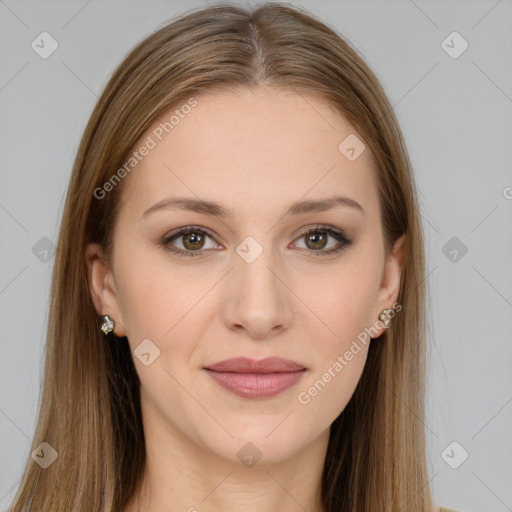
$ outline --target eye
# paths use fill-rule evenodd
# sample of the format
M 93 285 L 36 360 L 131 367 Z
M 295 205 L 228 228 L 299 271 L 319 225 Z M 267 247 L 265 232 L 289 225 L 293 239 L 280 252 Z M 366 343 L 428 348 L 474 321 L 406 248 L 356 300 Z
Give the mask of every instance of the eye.
M 160 243 L 167 251 L 174 253 L 180 256 L 200 256 L 204 255 L 203 249 L 216 249 L 217 247 L 211 234 L 204 229 L 194 226 L 189 226 L 179 229 L 165 236 Z M 313 227 L 307 228 L 301 231 L 299 239 L 304 239 L 305 243 L 305 249 L 316 256 L 327 255 L 339 252 L 353 243 L 353 240 L 348 238 L 342 231 L 326 226 L 318 225 Z M 338 243 L 325 250 L 328 245 L 329 238 L 336 240 Z M 210 238 L 214 245 L 209 247 L 205 246 L 205 241 Z M 181 248 L 176 246 L 174 242 L 180 239 Z
M 215 248 L 215 243 L 213 247 L 205 247 L 205 241 L 207 238 L 214 239 L 208 232 L 203 229 L 198 228 L 194 226 L 188 226 L 188 227 L 180 229 L 168 235 L 161 241 L 161 245 L 168 251 L 183 256 L 196 256 L 201 255 L 201 249 Z M 182 238 L 181 244 L 182 248 L 176 248 L 176 246 L 170 243 L 174 241 Z
M 304 239 L 305 243 L 305 249 L 309 250 L 314 256 L 320 256 L 327 255 L 339 252 L 353 243 L 353 240 L 348 238 L 342 231 L 326 226 L 318 225 L 313 227 L 307 228 L 301 231 L 299 240 Z M 328 238 L 335 239 L 338 243 L 326 250 L 324 250 L 328 245 Z

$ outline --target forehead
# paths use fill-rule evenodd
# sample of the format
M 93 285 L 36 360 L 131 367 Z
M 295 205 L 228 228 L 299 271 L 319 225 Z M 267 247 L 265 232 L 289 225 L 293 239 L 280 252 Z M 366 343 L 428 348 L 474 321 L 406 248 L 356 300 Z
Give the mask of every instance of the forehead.
M 240 213 L 250 213 L 275 204 L 279 207 L 297 200 L 323 198 L 337 193 L 353 198 L 369 211 L 376 209 L 378 200 L 371 154 L 367 147 L 355 160 L 349 160 L 339 146 L 348 136 L 362 138 L 341 114 L 320 98 L 296 92 L 261 87 L 255 90 L 226 91 L 204 94 L 186 99 L 161 116 L 131 150 L 136 151 L 145 144 L 152 147 L 128 177 L 123 185 L 123 203 L 130 203 L 132 214 L 140 216 L 144 210 L 160 200 L 173 195 L 184 195 L 217 201 Z

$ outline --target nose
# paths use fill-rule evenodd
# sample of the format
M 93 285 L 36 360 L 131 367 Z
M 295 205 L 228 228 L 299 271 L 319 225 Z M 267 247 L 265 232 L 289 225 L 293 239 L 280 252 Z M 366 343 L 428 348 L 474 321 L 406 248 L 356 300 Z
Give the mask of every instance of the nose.
M 238 331 L 253 339 L 262 340 L 273 337 L 287 328 L 292 316 L 292 300 L 293 294 L 287 286 L 285 276 L 277 264 L 270 251 L 265 251 L 254 261 L 250 263 L 237 256 L 234 261 L 234 268 L 230 273 L 229 284 L 226 288 L 226 293 L 223 311 L 223 321 L 228 329 Z

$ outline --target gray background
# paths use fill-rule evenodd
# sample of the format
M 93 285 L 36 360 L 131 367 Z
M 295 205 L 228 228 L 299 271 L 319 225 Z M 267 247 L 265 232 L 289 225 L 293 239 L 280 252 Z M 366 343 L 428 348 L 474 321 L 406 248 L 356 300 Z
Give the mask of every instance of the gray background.
M 396 110 L 409 149 L 420 194 L 427 253 L 429 301 L 427 430 L 430 475 L 436 503 L 463 512 L 512 512 L 512 343 L 512 115 L 512 0 L 450 1 L 403 0 L 390 2 L 318 1 L 294 1 L 336 28 L 362 53 L 381 81 Z M 19 480 L 33 431 L 41 376 L 43 344 L 46 328 L 52 253 L 45 250 L 56 241 L 64 197 L 78 143 L 91 110 L 108 77 L 130 47 L 177 14 L 206 2 L 164 1 L 129 2 L 99 1 L 48 2 L 0 0 L 0 38 L 3 60 L 0 70 L 0 219 L 1 233 L 0 298 L 2 335 L 0 361 L 0 510 L 6 510 Z M 58 42 L 58 49 L 45 60 L 30 45 L 45 30 Z M 456 30 L 470 46 L 455 59 L 445 51 L 460 52 L 462 41 L 446 37 Z

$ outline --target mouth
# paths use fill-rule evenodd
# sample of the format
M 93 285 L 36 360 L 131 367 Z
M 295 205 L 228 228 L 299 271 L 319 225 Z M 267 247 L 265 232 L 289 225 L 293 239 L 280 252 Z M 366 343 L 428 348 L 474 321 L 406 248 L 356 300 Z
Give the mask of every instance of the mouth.
M 236 358 L 223 361 L 203 368 L 208 375 L 220 386 L 238 396 L 252 399 L 273 397 L 283 392 L 298 383 L 307 370 L 304 366 L 293 361 L 272 357 L 259 361 L 247 358 Z

